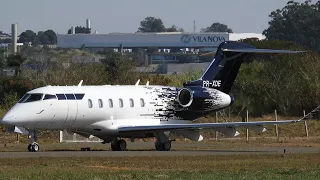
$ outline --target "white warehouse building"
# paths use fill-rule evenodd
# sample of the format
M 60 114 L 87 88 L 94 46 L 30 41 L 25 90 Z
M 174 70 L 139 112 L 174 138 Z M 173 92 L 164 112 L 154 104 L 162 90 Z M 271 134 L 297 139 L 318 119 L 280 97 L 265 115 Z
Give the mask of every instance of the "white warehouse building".
M 217 48 L 220 43 L 226 41 L 237 41 L 241 39 L 250 38 L 255 38 L 262 39 L 266 38 L 261 34 L 251 33 L 191 33 L 176 32 L 172 33 L 121 33 L 99 34 L 57 34 L 57 47 L 64 48 L 79 48 L 83 47 L 90 48 L 125 48 L 123 49 L 140 48 L 155 47 L 164 49 L 175 48 L 190 48 L 201 49 L 205 48 L 213 49 Z

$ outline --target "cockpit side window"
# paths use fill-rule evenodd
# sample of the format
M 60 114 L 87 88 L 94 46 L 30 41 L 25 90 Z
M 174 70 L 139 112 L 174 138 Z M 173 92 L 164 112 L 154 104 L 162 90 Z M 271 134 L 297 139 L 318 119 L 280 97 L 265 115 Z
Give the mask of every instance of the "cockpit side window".
M 58 98 L 54 95 L 48 94 L 46 94 L 43 100 L 53 99 L 57 99 Z
M 34 93 L 36 94 L 31 94 L 23 101 L 20 103 L 24 103 L 38 101 L 42 100 L 43 94 L 42 94 Z

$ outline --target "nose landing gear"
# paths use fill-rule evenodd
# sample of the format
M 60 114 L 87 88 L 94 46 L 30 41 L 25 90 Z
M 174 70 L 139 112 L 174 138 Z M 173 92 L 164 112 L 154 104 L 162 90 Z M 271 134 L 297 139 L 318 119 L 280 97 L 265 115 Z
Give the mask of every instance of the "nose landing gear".
M 36 152 L 40 150 L 40 149 L 39 145 L 35 142 L 33 142 L 33 143 L 28 145 L 28 151 L 31 152 Z
M 39 145 L 37 144 L 39 143 L 36 143 L 37 138 L 36 133 L 36 131 L 30 131 L 30 137 L 31 135 L 30 142 L 31 142 L 28 146 L 28 151 L 31 152 L 38 152 L 40 149 Z

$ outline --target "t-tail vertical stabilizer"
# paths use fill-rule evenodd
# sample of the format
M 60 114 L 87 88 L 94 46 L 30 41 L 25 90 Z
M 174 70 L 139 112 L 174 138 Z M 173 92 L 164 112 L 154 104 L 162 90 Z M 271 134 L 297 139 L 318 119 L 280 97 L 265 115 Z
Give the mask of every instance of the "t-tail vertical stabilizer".
M 258 53 L 298 53 L 303 51 L 280 50 L 264 49 L 258 49 L 248 44 L 235 41 L 227 41 L 220 44 L 216 52 L 215 56 L 213 60 L 198 80 L 187 82 L 184 83 L 184 87 L 197 86 L 216 89 L 225 93 L 229 93 L 237 75 L 239 71 L 241 64 L 245 61 L 249 54 Z

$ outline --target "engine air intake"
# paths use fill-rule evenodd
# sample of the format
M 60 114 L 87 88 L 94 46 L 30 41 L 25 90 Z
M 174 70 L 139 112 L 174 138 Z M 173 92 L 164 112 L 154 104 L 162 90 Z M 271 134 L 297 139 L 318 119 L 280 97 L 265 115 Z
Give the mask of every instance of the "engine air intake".
M 182 89 L 178 92 L 178 99 L 177 99 L 179 104 L 183 107 L 187 107 L 191 105 L 193 101 L 193 93 L 191 92 L 192 91 L 186 88 L 184 88 Z

